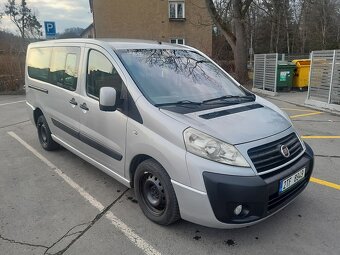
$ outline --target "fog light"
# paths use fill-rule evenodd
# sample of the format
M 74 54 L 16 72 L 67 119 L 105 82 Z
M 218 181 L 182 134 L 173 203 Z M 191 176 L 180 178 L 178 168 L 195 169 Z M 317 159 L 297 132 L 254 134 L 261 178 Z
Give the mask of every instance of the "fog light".
M 239 206 L 236 206 L 234 210 L 234 214 L 237 216 L 240 215 L 243 209 L 243 206 L 241 205 L 237 205 Z

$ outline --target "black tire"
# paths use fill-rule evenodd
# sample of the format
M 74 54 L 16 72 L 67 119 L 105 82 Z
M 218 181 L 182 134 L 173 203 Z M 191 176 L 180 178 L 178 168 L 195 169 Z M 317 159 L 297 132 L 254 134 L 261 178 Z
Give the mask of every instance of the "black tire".
M 168 225 L 180 220 L 180 214 L 176 195 L 169 176 L 165 170 L 159 163 L 152 159 L 147 159 L 138 165 L 134 177 L 134 184 L 135 194 L 141 208 L 146 217 L 158 224 L 163 225 Z
M 42 115 L 40 115 L 37 120 L 37 127 L 38 137 L 41 145 L 45 150 L 50 151 L 55 150 L 59 148 L 59 144 L 54 141 L 51 136 L 51 133 L 46 120 L 44 116 Z

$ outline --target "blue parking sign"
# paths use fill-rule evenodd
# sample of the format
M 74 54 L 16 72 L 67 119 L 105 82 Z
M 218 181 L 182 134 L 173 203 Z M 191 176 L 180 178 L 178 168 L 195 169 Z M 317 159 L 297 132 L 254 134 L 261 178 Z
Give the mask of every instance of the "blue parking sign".
M 55 22 L 50 21 L 46 21 L 44 22 L 46 37 L 55 37 L 56 35 L 56 29 Z

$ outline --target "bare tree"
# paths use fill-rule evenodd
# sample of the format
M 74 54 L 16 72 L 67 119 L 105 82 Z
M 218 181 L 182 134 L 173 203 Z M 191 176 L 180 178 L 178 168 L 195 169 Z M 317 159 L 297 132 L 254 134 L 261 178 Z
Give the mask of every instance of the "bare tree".
M 296 22 L 297 35 L 299 38 L 300 42 L 300 46 L 299 48 L 301 53 L 305 53 L 306 44 L 307 38 L 307 33 L 308 29 L 307 22 L 307 17 L 309 14 L 309 8 L 310 4 L 309 0 L 299 0 L 294 2 L 293 11 L 294 9 L 294 14 Z
M 340 48 L 340 6 L 338 6 L 337 10 L 336 14 L 337 13 L 336 21 L 337 27 L 336 42 L 337 40 L 337 47 Z
M 5 14 L 9 16 L 11 21 L 13 22 L 18 29 L 20 33 L 22 39 L 23 45 L 24 43 L 26 38 L 32 37 L 36 38 L 36 37 L 40 36 L 42 27 L 37 18 L 30 8 L 28 8 L 26 0 L 21 0 L 21 4 L 17 4 L 15 0 L 8 0 L 7 4 L 5 6 Z
M 322 49 L 325 49 L 326 47 L 326 35 L 328 22 L 327 15 L 328 15 L 327 10 L 327 6 L 329 3 L 330 2 L 326 0 L 322 0 L 321 2 L 320 17 L 320 23 L 321 35 L 322 45 Z
M 228 43 L 231 47 L 234 55 L 235 70 L 236 78 L 240 83 L 245 83 L 248 79 L 247 67 L 248 53 L 246 27 L 247 14 L 250 6 L 253 0 L 223 0 L 214 2 L 213 0 L 205 0 L 210 14 L 213 21 L 218 28 L 226 39 Z
M 283 3 L 283 14 L 285 22 L 286 41 L 287 49 L 287 53 L 289 54 L 291 53 L 290 40 L 290 32 L 289 34 L 290 26 L 290 7 L 289 0 L 285 0 L 281 3 Z

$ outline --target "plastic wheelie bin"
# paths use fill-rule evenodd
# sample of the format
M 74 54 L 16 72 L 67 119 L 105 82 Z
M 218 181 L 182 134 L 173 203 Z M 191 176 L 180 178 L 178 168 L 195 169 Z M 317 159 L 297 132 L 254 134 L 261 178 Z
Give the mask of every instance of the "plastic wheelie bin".
M 277 73 L 277 90 L 285 90 L 290 91 L 292 87 L 294 74 L 295 72 L 296 67 L 295 64 L 285 61 L 280 61 L 278 62 Z
M 298 59 L 292 61 L 296 66 L 296 71 L 293 80 L 293 87 L 298 88 L 301 90 L 308 87 L 309 83 L 309 79 L 310 67 L 311 63 L 310 59 Z

